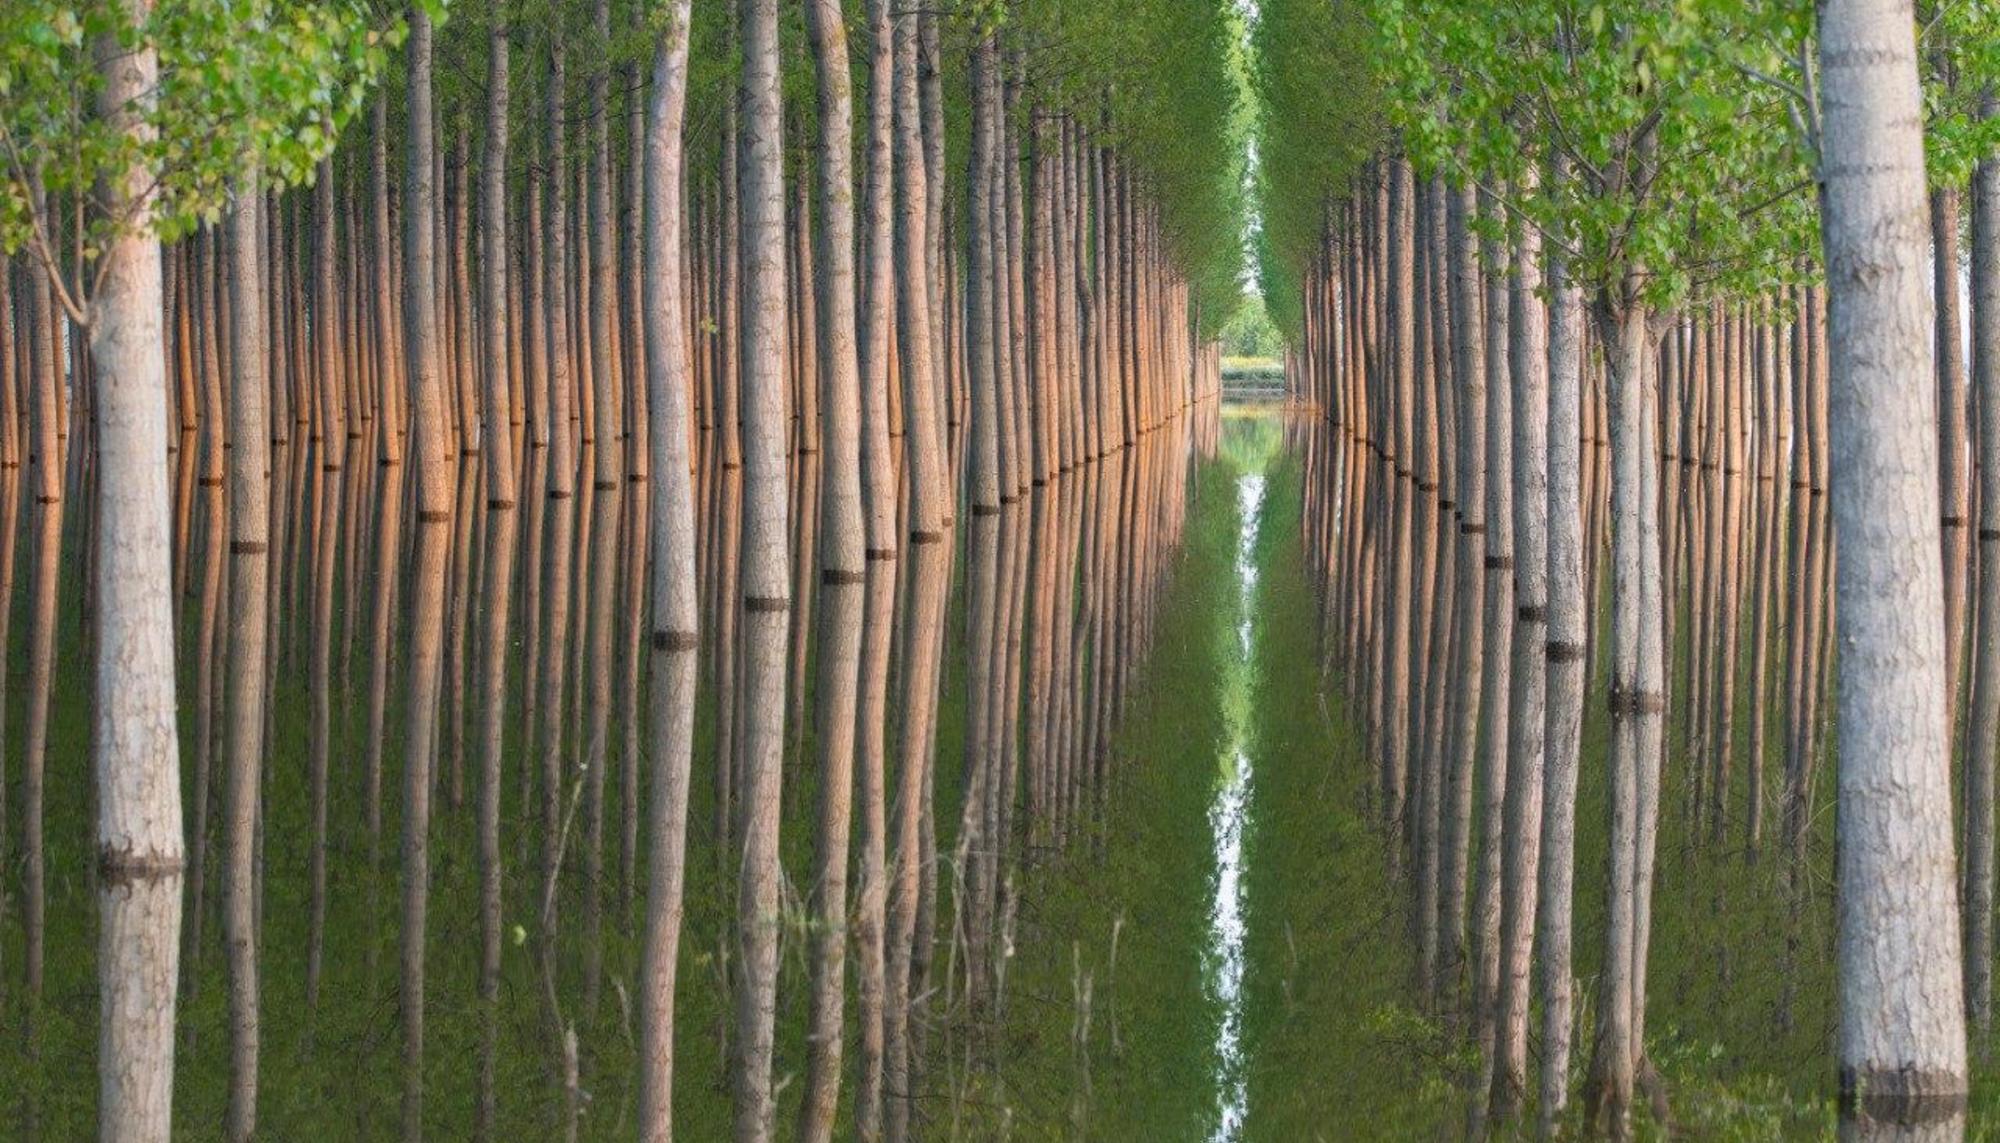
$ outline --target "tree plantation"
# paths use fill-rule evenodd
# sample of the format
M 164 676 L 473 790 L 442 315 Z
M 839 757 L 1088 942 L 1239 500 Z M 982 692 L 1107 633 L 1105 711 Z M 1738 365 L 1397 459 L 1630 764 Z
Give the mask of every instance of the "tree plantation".
M 25 1139 L 713 1139 L 1962 1138 L 2000 1131 L 1993 990 L 2000 701 L 2000 10 L 1982 0 L 1116 0 L 5 0 L 0 34 L 0 1124 Z

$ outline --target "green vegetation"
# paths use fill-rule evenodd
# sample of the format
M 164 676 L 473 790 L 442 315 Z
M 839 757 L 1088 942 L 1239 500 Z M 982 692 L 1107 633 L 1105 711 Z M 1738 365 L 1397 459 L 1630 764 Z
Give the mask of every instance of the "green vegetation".
M 50 235 L 46 210 L 35 199 L 91 194 L 100 178 L 138 162 L 158 181 L 158 235 L 168 242 L 219 216 L 231 186 L 253 160 L 271 186 L 304 183 L 363 104 L 405 30 L 401 20 L 385 21 L 369 6 L 352 0 L 256 0 L 240 4 L 162 0 L 142 27 L 131 23 L 124 0 L 11 0 L 0 20 L 0 120 L 6 143 L 0 150 L 0 251 L 34 247 L 47 262 L 93 261 L 107 240 L 130 221 L 96 212 L 72 236 Z M 143 118 L 153 137 L 143 144 L 90 112 L 104 83 L 92 54 L 107 40 L 126 46 L 149 41 L 160 53 L 161 83 Z
M 1278 357 L 1283 351 L 1283 338 L 1271 318 L 1260 293 L 1248 290 L 1236 311 L 1221 331 L 1220 339 L 1224 358 L 1255 358 L 1268 359 Z

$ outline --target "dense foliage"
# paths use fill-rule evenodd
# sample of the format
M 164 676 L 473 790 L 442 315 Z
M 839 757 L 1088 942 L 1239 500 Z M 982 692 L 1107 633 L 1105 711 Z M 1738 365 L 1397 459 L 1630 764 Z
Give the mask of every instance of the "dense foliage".
M 0 251 L 33 245 L 45 260 L 87 262 L 127 221 L 93 208 L 67 239 L 50 234 L 50 221 L 35 199 L 94 198 L 98 179 L 138 163 L 156 175 L 158 236 L 170 241 L 219 216 L 231 182 L 253 163 L 273 186 L 304 182 L 361 106 L 404 31 L 354 0 L 271 0 L 242 4 L 163 0 L 142 25 L 132 22 L 124 0 L 19 0 L 0 9 Z M 94 56 L 144 42 L 160 53 L 161 83 L 143 113 L 151 139 L 115 131 L 94 109 L 102 83 Z

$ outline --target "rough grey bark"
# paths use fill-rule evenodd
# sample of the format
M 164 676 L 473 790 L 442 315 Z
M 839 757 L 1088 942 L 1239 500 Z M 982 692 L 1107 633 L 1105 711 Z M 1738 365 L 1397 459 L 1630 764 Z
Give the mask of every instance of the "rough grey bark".
M 1486 354 L 1476 236 L 1470 228 L 1477 192 L 1464 186 L 1453 190 L 1448 219 L 1451 250 L 1454 373 L 1457 384 L 1459 550 L 1456 556 L 1455 625 L 1457 632 L 1456 685 L 1450 724 L 1452 742 L 1445 799 L 1440 974 L 1451 989 L 1460 989 L 1465 959 L 1467 881 L 1485 640 L 1482 622 L 1485 582 L 1487 477 Z
M 1509 754 L 1503 861 L 1499 1007 L 1492 1099 L 1494 1118 L 1503 1123 L 1517 1115 L 1526 1085 L 1530 984 L 1544 805 L 1545 666 L 1547 662 L 1549 315 L 1541 293 L 1543 248 L 1538 230 L 1528 225 L 1517 239 L 1510 293 L 1510 370 L 1514 396 L 1512 430 L 1512 493 L 1515 621 L 1510 676 Z
M 678 0 L 655 48 L 646 155 L 645 325 L 651 467 L 653 633 L 651 639 L 649 771 L 651 775 L 648 897 L 639 993 L 641 1054 L 639 1131 L 647 1143 L 671 1140 L 675 972 L 681 925 L 697 667 L 699 591 L 695 575 L 695 529 L 691 455 L 690 364 L 683 323 L 682 140 L 689 52 L 690 0 Z
M 1583 560 L 1581 401 L 1583 382 L 1583 303 L 1559 249 L 1548 257 L 1550 296 L 1547 441 L 1547 595 L 1545 769 L 1537 939 L 1541 949 L 1538 980 L 1543 1005 L 1539 1126 L 1543 1137 L 1553 1137 L 1568 1101 L 1568 1075 L 1575 1006 L 1575 978 L 1572 970 L 1576 795 L 1585 691 L 1584 648 L 1590 608 L 1584 593 Z M 1551 177 L 1562 179 L 1567 175 L 1559 164 Z
M 1635 299 L 1638 281 L 1631 279 L 1598 299 L 1598 323 L 1608 358 L 1612 477 L 1612 676 L 1611 850 L 1606 888 L 1605 965 L 1590 1078 L 1592 1118 L 1602 1117 L 1614 1138 L 1630 1133 L 1629 1111 L 1641 1062 L 1647 903 L 1650 893 L 1651 832 L 1657 803 L 1657 772 L 1664 728 L 1664 660 L 1658 599 L 1660 568 L 1656 492 L 1651 476 L 1654 414 L 1647 359 L 1651 340 L 1646 310 Z
M 100 290 L 92 302 L 89 341 L 96 388 L 99 547 L 94 570 L 92 751 L 97 793 L 100 1135 L 103 1140 L 163 1141 L 171 1137 L 174 1021 L 182 902 L 183 844 L 173 651 L 167 452 L 168 436 L 160 245 L 154 235 L 154 177 L 139 155 L 155 137 L 144 106 L 158 83 L 158 56 L 149 39 L 125 46 L 114 32 L 93 46 L 102 81 L 97 108 L 110 127 L 139 145 L 129 168 L 111 174 L 103 184 L 107 210 L 129 223 L 105 248 Z M 120 22 L 142 26 L 152 15 L 151 0 L 124 0 Z
M 1907 0 L 1828 0 L 1820 8 L 1822 234 L 1828 271 L 1829 420 L 1833 458 L 1831 509 L 1841 544 L 1835 579 L 1840 663 L 1836 734 L 1839 742 L 1838 966 L 1840 981 L 1840 1076 L 1844 1134 L 1863 1139 L 1956 1138 L 1962 1131 L 1968 1084 L 1949 787 L 1950 747 L 1936 484 L 1935 394 L 1907 380 L 1930 374 L 1932 306 L 1925 287 L 1923 138 L 1914 23 Z
M 1477 954 L 1473 987 L 1475 1029 L 1484 1069 L 1492 1065 L 1497 1028 L 1501 960 L 1502 852 L 1508 842 L 1505 815 L 1509 786 L 1512 645 L 1516 635 L 1514 614 L 1512 364 L 1510 357 L 1511 325 L 1509 279 L 1512 251 L 1505 240 L 1487 238 L 1480 244 L 1486 289 L 1486 464 L 1485 646 L 1492 651 L 1482 678 L 1482 766 L 1479 776 L 1480 853 L 1472 935 Z M 1502 204 L 1482 196 L 1482 206 L 1499 218 Z
M 778 844 L 789 589 L 786 477 L 786 312 L 777 0 L 739 0 L 742 58 L 739 172 L 743 301 L 742 441 L 744 458 L 739 635 L 742 659 L 741 815 L 742 841 L 737 916 L 740 972 L 736 981 L 735 1136 L 743 1143 L 772 1137 L 775 1111 L 771 1067 L 776 1006 L 779 925 Z

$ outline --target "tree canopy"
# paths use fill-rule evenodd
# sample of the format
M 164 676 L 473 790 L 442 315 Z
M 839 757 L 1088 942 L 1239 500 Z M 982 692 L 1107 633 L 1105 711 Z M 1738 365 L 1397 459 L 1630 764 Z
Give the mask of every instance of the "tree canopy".
M 78 313 L 89 297 L 81 271 L 129 221 L 103 210 L 96 191 L 103 175 L 138 163 L 156 175 L 155 231 L 168 242 L 219 216 L 232 182 L 253 165 L 272 186 L 304 183 L 360 107 L 404 32 L 401 21 L 387 22 L 356 0 L 258 0 L 224 5 L 197 0 L 160 0 L 143 22 L 135 22 L 126 0 L 17 0 L 0 12 L 0 250 L 31 249 L 47 268 L 65 267 L 64 303 Z M 94 56 L 144 42 L 159 52 L 161 81 L 142 113 L 152 130 L 144 135 L 115 130 L 94 108 L 102 83 Z M 83 200 L 81 221 L 57 235 L 39 202 Z

